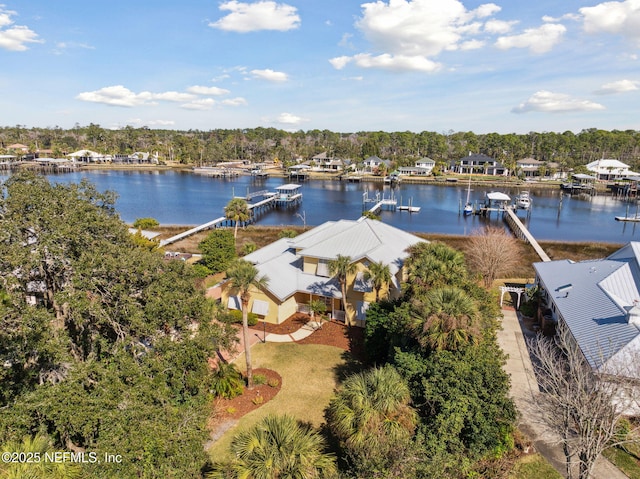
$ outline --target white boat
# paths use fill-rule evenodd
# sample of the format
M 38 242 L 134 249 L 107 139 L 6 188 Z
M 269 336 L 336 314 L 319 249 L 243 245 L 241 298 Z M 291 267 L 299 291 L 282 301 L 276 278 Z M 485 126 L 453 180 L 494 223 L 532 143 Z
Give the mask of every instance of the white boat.
M 516 198 L 516 205 L 517 207 L 522 209 L 526 209 L 530 208 L 531 204 L 531 199 L 530 195 L 528 191 L 522 191 Z
M 637 216 L 630 216 L 632 217 L 626 216 L 616 216 L 615 219 L 616 221 L 631 222 L 640 222 L 640 215 L 635 215 Z
M 463 209 L 463 213 L 465 216 L 473 213 L 473 207 L 470 201 L 471 185 L 471 176 L 469 176 L 469 179 L 467 193 L 466 203 Z

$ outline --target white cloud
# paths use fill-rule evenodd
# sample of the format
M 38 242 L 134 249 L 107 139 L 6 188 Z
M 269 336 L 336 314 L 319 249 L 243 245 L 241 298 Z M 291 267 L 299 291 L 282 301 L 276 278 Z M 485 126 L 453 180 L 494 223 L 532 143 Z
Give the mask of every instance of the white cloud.
M 251 74 L 253 74 L 255 78 L 257 78 L 273 82 L 287 82 L 288 78 L 287 74 L 283 72 L 279 72 L 269 69 L 260 70 L 256 69 L 257 70 L 251 70 Z
M 442 66 L 438 63 L 434 62 L 423 56 L 410 56 L 383 54 L 376 56 L 366 53 L 362 53 L 350 57 L 346 56 L 338 57 L 328 60 L 334 67 L 339 70 L 345 67 L 348 63 L 352 62 L 361 68 L 375 68 L 384 69 L 392 71 L 412 71 L 433 72 L 439 70 Z
M 43 43 L 43 41 L 38 39 L 38 35 L 28 27 L 24 26 L 12 26 L 15 22 L 11 19 L 18 13 L 11 10 L 6 10 L 4 5 L 0 3 L 0 48 L 12 51 L 24 51 L 28 49 L 27 43 Z
M 171 126 L 175 125 L 175 121 L 171 120 L 150 120 L 146 121 L 139 118 L 130 119 L 126 120 L 127 125 L 132 125 L 161 126 Z
M 516 35 L 499 37 L 495 44 L 496 47 L 504 50 L 512 48 L 527 48 L 533 53 L 541 54 L 549 51 L 561 40 L 567 28 L 560 24 L 554 24 L 548 23 L 536 28 L 526 29 L 523 33 Z
M 606 108 L 602 105 L 591 101 L 574 98 L 566 94 L 554 93 L 549 91 L 541 90 L 532 95 L 529 99 L 512 109 L 512 113 L 525 113 L 535 111 L 539 112 L 560 113 L 585 111 L 602 110 Z
M 230 99 L 226 99 L 221 102 L 223 105 L 235 107 L 236 106 L 243 106 L 248 104 L 247 100 L 245 98 L 241 97 L 237 97 Z
M 297 125 L 310 120 L 298 116 L 291 113 L 283 112 L 278 117 L 276 121 L 277 123 L 289 125 Z
M 224 95 L 230 93 L 230 91 L 222 88 L 216 87 L 212 87 L 200 86 L 196 85 L 187 88 L 187 92 L 192 93 L 198 95 L 204 95 L 219 96 Z
M 640 46 L 640 1 L 636 0 L 625 0 L 620 2 L 614 1 L 604 2 L 592 7 L 585 7 L 578 9 L 583 17 L 583 27 L 585 32 L 593 34 L 604 33 L 619 34 L 628 38 L 638 46 Z
M 484 26 L 484 30 L 488 33 L 493 34 L 504 34 L 510 32 L 513 26 L 519 22 L 517 21 L 505 21 L 492 19 L 486 22 Z
M 621 93 L 638 90 L 640 83 L 640 81 L 637 81 L 624 79 L 622 80 L 616 81 L 604 84 L 599 89 L 594 92 L 597 94 L 612 94 Z
M 270 30 L 285 31 L 298 28 L 301 20 L 297 13 L 297 8 L 283 3 L 279 4 L 273 1 L 260 1 L 253 3 L 245 3 L 234 0 L 220 4 L 219 9 L 223 11 L 227 11 L 232 12 L 217 21 L 209 24 L 210 27 L 217 28 L 222 30 L 243 33 L 262 30 Z
M 396 55 L 432 57 L 446 50 L 458 50 L 462 42 L 470 40 L 469 36 L 477 34 L 482 28 L 482 23 L 474 20 L 481 18 L 485 18 L 499 11 L 500 7 L 492 3 L 481 5 L 470 12 L 459 0 L 390 0 L 388 4 L 382 1 L 362 4 L 363 16 L 357 21 L 356 25 L 378 50 Z
M 214 99 L 208 98 L 202 98 L 204 99 L 199 99 L 180 105 L 181 108 L 192 110 L 210 110 L 216 103 Z
M 193 100 L 194 95 L 172 91 L 160 93 L 143 92 L 135 93 L 122 85 L 108 86 L 95 91 L 79 93 L 76 97 L 78 100 L 97 103 L 101 103 L 113 106 L 131 107 L 143 105 L 156 105 L 158 100 L 174 102 L 181 102 Z

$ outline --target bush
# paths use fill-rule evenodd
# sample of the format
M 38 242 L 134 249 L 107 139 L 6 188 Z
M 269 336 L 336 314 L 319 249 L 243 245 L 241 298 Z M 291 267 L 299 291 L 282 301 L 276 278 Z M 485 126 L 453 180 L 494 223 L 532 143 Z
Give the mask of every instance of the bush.
M 254 386 L 255 385 L 262 385 L 266 384 L 267 380 L 266 376 L 261 374 L 255 374 L 253 377 Z
M 254 405 L 258 405 L 263 404 L 264 400 L 264 397 L 260 395 L 259 395 L 252 399 L 252 402 Z
M 273 379 L 269 379 L 267 383 L 270 387 L 275 388 L 279 386 L 280 384 L 279 380 L 274 378 Z
M 209 234 L 198 246 L 202 256 L 201 262 L 215 274 L 225 271 L 237 257 L 236 252 L 235 238 L 232 230 L 224 229 L 216 229 Z
M 193 263 L 193 270 L 195 274 L 198 278 L 205 278 L 210 275 L 211 275 L 211 272 L 209 268 L 208 268 L 204 265 L 199 263 L 195 263 L 194 265 Z
M 154 228 L 159 226 L 159 223 L 156 219 L 152 218 L 137 218 L 133 224 L 134 229 L 135 228 L 144 229 L 149 229 Z
M 287 229 L 283 229 L 278 235 L 280 239 L 283 238 L 293 238 L 297 236 L 298 234 L 295 230 Z
M 229 310 L 227 317 L 227 321 L 232 324 L 242 324 L 242 311 L 238 310 Z M 257 325 L 258 321 L 258 317 L 256 313 L 248 312 L 248 325 L 253 326 Z
M 230 399 L 242 394 L 244 386 L 244 380 L 241 373 L 234 364 L 220 362 L 217 369 L 214 372 L 212 382 L 212 391 L 215 396 Z

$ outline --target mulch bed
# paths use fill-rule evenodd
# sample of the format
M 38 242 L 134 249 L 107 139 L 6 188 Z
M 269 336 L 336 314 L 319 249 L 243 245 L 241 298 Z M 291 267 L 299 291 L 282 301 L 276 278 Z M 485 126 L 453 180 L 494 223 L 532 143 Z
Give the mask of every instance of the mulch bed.
M 255 368 L 253 371 L 254 380 L 256 375 L 261 375 L 265 376 L 267 380 L 265 384 L 256 385 L 250 390 L 245 387 L 241 395 L 231 399 L 225 399 L 219 398 L 214 403 L 214 413 L 211 418 L 208 425 L 210 430 L 214 431 L 219 428 L 222 424 L 229 423 L 233 423 L 246 414 L 260 407 L 268 402 L 277 395 L 282 386 L 282 377 L 275 371 L 264 368 Z M 268 384 L 271 381 L 277 381 L 277 386 L 272 386 Z M 262 402 L 254 401 L 256 397 L 262 397 Z
M 267 384 L 254 386 L 252 390 L 245 388 L 243 394 L 232 399 L 217 399 L 214 404 L 213 413 L 209 421 L 208 427 L 212 434 L 213 442 L 219 437 L 241 417 L 265 404 L 278 394 L 282 385 L 282 377 L 275 371 L 264 368 L 257 368 L 253 370 L 253 375 L 266 375 Z M 296 343 L 303 344 L 316 344 L 336 347 L 350 352 L 356 360 L 362 360 L 364 356 L 364 329 L 359 327 L 349 327 L 337 321 L 325 321 L 320 329 L 316 330 L 309 336 Z M 298 330 L 310 320 L 309 314 L 298 313 L 279 325 L 260 323 L 252 328 L 260 330 L 264 327 L 267 333 L 284 334 L 290 334 Z M 268 385 L 269 380 L 278 380 L 278 387 L 273 387 Z M 253 401 L 258 395 L 264 399 L 256 405 Z

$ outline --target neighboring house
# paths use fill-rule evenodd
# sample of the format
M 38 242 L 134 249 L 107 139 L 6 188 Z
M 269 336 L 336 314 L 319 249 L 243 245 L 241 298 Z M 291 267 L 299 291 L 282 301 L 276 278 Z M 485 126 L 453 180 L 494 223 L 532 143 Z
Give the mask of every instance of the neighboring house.
M 640 269 L 640 242 L 631 242 L 606 258 L 601 260 L 576 262 L 565 260 L 535 263 L 536 283 L 541 289 L 547 315 L 551 319 L 565 324 L 591 367 L 599 372 L 640 378 Z
M 324 152 L 319 154 L 312 157 L 312 161 L 316 166 L 317 169 L 321 171 L 340 171 L 344 168 L 343 161 L 337 158 L 328 157 L 326 152 Z
M 620 179 L 629 176 L 638 176 L 638 173 L 629 170 L 629 166 L 615 159 L 600 159 L 587 164 L 586 167 L 589 171 L 593 172 L 598 180 L 606 180 L 604 181 Z
M 89 150 L 80 150 L 73 153 L 67 155 L 75 161 L 85 163 L 101 163 L 111 161 L 112 157 L 110 155 L 106 155 Z
M 416 176 L 426 176 L 431 174 L 433 169 L 435 166 L 435 161 L 429 158 L 423 158 L 415 162 L 415 166 L 411 167 L 399 167 L 398 170 L 399 174 L 403 175 Z
M 157 155 L 152 156 L 147 152 L 136 152 L 130 155 L 122 154 L 118 154 L 114 155 L 112 161 L 113 163 L 130 164 L 157 164 L 159 163 Z
M 389 266 L 393 281 L 379 292 L 381 298 L 398 298 L 401 293 L 404 260 L 408 257 L 407 248 L 425 240 L 378 221 L 362 218 L 356 221 L 346 220 L 325 223 L 294 238 L 283 238 L 244 257 L 256 266 L 260 276 L 266 275 L 269 279 L 267 287 L 262 290 L 252 290 L 249 308 L 267 322 L 280 324 L 298 311 L 306 311 L 310 300 L 320 300 L 324 302 L 331 317 L 355 325 L 364 326 L 368 305 L 375 300 L 375 290 L 363 279 L 368 263 L 381 261 Z M 347 278 L 346 313 L 342 308 L 340 284 L 329 273 L 329 262 L 339 255 L 351 257 L 357 268 L 357 272 Z M 222 283 L 222 304 L 233 309 L 240 309 L 240 299 L 230 293 L 229 283 Z
M 467 174 L 483 174 L 497 176 L 508 176 L 510 170 L 496 160 L 484 154 L 470 154 L 451 164 L 451 169 L 454 173 Z
M 16 144 L 12 144 L 7 146 L 6 148 L 8 151 L 20 153 L 28 153 L 29 149 L 29 147 L 23 144 L 17 143 Z
M 391 166 L 391 160 L 383 160 L 376 156 L 371 156 L 364 160 L 364 170 L 370 172 L 375 172 L 384 164 L 388 170 Z
M 560 180 L 568 178 L 568 171 L 562 171 L 559 164 L 555 162 L 546 162 L 530 158 L 526 158 L 517 161 L 516 163 L 518 172 L 519 170 L 525 178 L 538 178 L 536 177 L 547 178 L 553 180 Z

